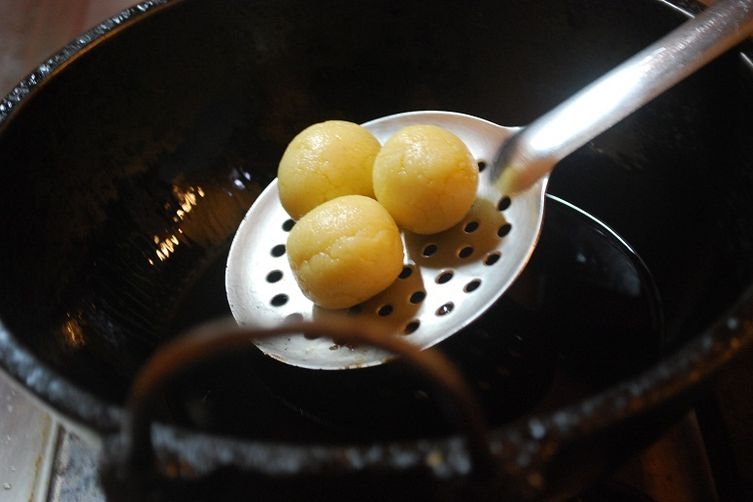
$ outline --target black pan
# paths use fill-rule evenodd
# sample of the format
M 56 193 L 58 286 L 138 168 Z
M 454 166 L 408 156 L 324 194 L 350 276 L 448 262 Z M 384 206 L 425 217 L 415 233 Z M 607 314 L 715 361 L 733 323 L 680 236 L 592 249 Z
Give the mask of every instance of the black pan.
M 681 23 L 700 6 L 694 2 L 557 0 L 533 2 L 344 2 L 154 0 L 139 5 L 91 30 L 44 63 L 0 102 L 0 226 L 4 238 L 0 251 L 0 366 L 80 434 L 105 444 L 104 478 L 111 497 L 125 496 L 120 455 L 126 396 L 137 372 L 160 345 L 202 322 L 228 316 L 223 279 L 228 243 L 249 205 L 275 175 L 277 162 L 290 137 L 310 123 L 334 117 L 359 122 L 404 110 L 441 109 L 469 113 L 506 125 L 526 124 L 599 75 Z M 148 468 L 151 483 L 137 489 L 200 499 L 220 485 L 232 496 L 252 493 L 260 498 L 393 499 L 556 498 L 574 494 L 649 442 L 689 408 L 718 369 L 753 342 L 753 196 L 753 72 L 751 43 L 745 43 L 564 160 L 551 179 L 543 239 L 525 274 L 490 313 L 438 348 L 464 373 L 487 418 L 495 474 L 480 478 L 459 432 L 437 409 L 432 387 L 399 364 L 345 373 L 319 372 L 283 366 L 247 347 L 215 364 L 193 368 L 160 395 L 150 417 L 161 423 L 153 432 L 157 462 Z

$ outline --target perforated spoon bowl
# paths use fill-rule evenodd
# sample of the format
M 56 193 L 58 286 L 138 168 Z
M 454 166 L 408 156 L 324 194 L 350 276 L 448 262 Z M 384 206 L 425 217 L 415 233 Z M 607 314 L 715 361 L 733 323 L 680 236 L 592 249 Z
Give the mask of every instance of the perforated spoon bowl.
M 232 314 L 240 324 L 268 324 L 333 315 L 378 319 L 386 328 L 422 348 L 428 348 L 462 329 L 494 304 L 524 268 L 535 247 L 541 226 L 548 175 L 558 161 L 753 33 L 753 0 L 722 0 L 656 42 L 525 128 L 499 126 L 483 119 L 459 113 L 432 111 L 409 112 L 381 118 L 363 124 L 382 142 L 403 127 L 415 124 L 432 124 L 447 128 L 462 139 L 479 163 L 480 176 L 477 200 L 466 217 L 456 226 L 439 234 L 425 236 L 403 233 L 406 266 L 390 288 L 370 300 L 347 311 L 326 311 L 313 305 L 299 290 L 284 254 L 287 235 L 294 224 L 280 204 L 276 181 L 270 184 L 254 203 L 239 227 L 231 247 L 226 269 L 226 289 Z M 381 364 L 393 356 L 374 348 L 343 346 L 328 338 L 308 339 L 301 335 L 261 340 L 255 343 L 268 355 L 288 364 L 315 369 L 345 369 Z

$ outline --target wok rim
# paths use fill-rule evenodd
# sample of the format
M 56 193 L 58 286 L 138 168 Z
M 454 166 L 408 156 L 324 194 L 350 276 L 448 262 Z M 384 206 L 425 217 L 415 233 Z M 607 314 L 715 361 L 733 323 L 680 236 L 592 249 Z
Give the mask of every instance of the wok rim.
M 624 381 L 560 409 L 523 418 L 491 429 L 492 449 L 502 461 L 516 463 L 517 453 L 524 450 L 535 453 L 526 466 L 518 465 L 518 469 L 530 470 L 542 466 L 555 452 L 540 448 L 545 441 L 566 443 L 608 428 L 629 417 L 647 413 L 673 398 L 697 389 L 733 357 L 753 346 L 753 286 L 740 295 L 735 305 L 716 322 L 643 371 Z M 127 413 L 123 405 L 111 404 L 71 382 L 44 363 L 18 340 L 0 319 L 0 370 L 44 408 L 79 430 L 101 439 L 118 432 Z M 109 38 L 152 15 L 180 4 L 186 0 L 148 0 L 137 4 L 104 21 L 73 40 L 38 66 L 15 86 L 5 97 L 0 97 L 0 135 L 22 109 L 27 101 L 74 61 Z M 340 463 L 344 449 L 367 460 L 361 467 L 374 464 L 374 447 L 381 446 L 380 466 L 385 467 L 384 459 L 394 455 L 395 444 L 417 451 L 426 451 L 426 439 L 374 442 L 364 446 L 296 444 L 248 439 L 234 440 L 209 433 L 159 423 L 160 435 L 178 438 L 204 438 L 214 445 L 224 445 L 269 452 L 303 453 L 314 448 L 319 454 L 300 457 L 319 464 Z M 694 0 L 656 0 L 689 17 L 703 9 L 702 4 Z M 428 441 L 431 450 L 457 451 L 459 434 Z M 249 455 L 249 460 L 260 473 L 281 474 L 265 457 Z M 753 71 L 753 41 L 747 40 L 740 52 Z M 216 462 L 222 463 L 218 452 Z M 412 466 L 398 464 L 402 469 Z M 415 462 L 423 462 L 418 455 Z

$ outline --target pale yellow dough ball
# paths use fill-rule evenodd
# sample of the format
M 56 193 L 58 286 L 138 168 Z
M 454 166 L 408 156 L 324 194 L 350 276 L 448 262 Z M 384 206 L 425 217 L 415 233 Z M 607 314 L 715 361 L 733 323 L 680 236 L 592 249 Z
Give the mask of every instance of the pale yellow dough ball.
M 299 220 L 288 235 L 287 254 L 294 275 L 305 296 L 321 307 L 333 309 L 347 308 L 363 302 L 390 286 L 401 272 L 403 264 L 403 249 L 399 230 L 389 213 L 374 199 L 358 195 L 337 197 L 316 207 Z
M 401 228 L 420 234 L 431 234 L 447 229 L 461 221 L 475 200 L 478 182 L 478 168 L 466 145 L 455 135 L 440 127 L 429 125 L 418 125 L 404 128 L 393 135 L 384 145 L 375 160 L 373 173 L 374 191 L 377 199 L 389 212 Z
M 294 219 L 298 219 L 315 207 L 336 197 L 355 194 L 373 197 L 372 173 L 373 161 L 381 146 L 379 142 L 368 130 L 357 124 L 345 121 L 333 120 L 315 124 L 305 129 L 292 140 L 284 152 L 278 168 L 278 182 L 280 199 L 283 206 Z

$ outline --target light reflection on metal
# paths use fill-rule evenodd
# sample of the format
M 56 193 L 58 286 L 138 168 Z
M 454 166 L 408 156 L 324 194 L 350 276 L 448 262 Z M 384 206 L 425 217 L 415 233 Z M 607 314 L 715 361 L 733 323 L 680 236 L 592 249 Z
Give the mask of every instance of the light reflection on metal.
M 178 208 L 173 216 L 172 221 L 179 224 L 198 204 L 199 200 L 205 196 L 204 190 L 199 186 L 189 186 L 185 189 L 174 184 L 173 189 L 173 193 L 178 203 Z M 179 226 L 173 233 L 161 236 L 157 235 L 153 235 L 153 241 L 155 245 L 155 253 L 160 262 L 164 262 L 175 252 L 180 243 L 178 235 L 184 233 Z M 155 261 L 151 258 L 147 258 L 150 265 L 155 265 Z
M 67 346 L 71 348 L 77 349 L 85 345 L 86 341 L 81 327 L 77 320 L 69 314 L 63 324 L 62 329 L 63 338 Z

